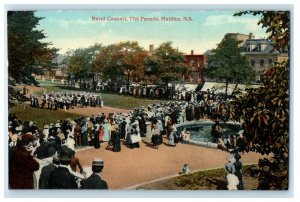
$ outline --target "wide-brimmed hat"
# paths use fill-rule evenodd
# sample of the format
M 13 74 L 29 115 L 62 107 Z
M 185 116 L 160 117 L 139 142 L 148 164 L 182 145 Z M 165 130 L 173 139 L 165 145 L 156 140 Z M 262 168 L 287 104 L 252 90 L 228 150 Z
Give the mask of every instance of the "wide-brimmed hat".
M 75 152 L 71 149 L 65 146 L 64 145 L 58 153 L 58 157 L 60 160 L 61 161 L 70 161 L 74 153 Z
M 18 140 L 18 135 L 17 134 L 13 134 L 11 138 L 12 142 L 13 140 L 14 142 Z
M 45 129 L 49 129 L 49 125 L 45 125 L 44 128 Z
M 237 153 L 234 157 L 236 158 L 234 159 L 238 159 L 237 160 L 241 158 L 242 157 L 238 154 Z
M 102 166 L 103 168 L 104 164 L 104 161 L 100 159 L 94 159 L 92 163 L 92 166 Z
M 227 156 L 227 160 L 230 162 L 234 162 L 235 160 L 234 155 L 230 154 L 232 155 Z
M 73 119 L 70 123 L 73 125 L 77 125 L 75 121 Z
M 240 130 L 236 133 L 239 135 L 243 134 L 244 132 L 244 130 Z
M 22 141 L 25 142 L 30 142 L 35 140 L 35 138 L 32 134 L 31 132 L 27 132 L 27 133 L 22 135 L 21 138 Z

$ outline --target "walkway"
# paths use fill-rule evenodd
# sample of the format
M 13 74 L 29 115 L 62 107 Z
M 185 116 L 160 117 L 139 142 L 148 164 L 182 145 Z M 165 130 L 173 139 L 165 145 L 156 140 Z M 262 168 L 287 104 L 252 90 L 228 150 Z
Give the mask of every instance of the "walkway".
M 103 143 L 100 149 L 91 148 L 78 151 L 75 155 L 80 158 L 81 164 L 85 167 L 90 167 L 93 158 L 100 158 L 104 160 L 104 164 L 105 166 L 102 174 L 102 178 L 107 181 L 110 189 L 123 189 L 157 179 L 178 174 L 178 172 L 182 170 L 183 165 L 187 163 L 192 171 L 195 170 L 201 170 L 222 167 L 226 162 L 227 152 L 217 149 L 185 144 L 179 144 L 175 147 L 170 147 L 166 145 L 168 139 L 164 139 L 164 144 L 160 146 L 158 150 L 148 146 L 144 143 L 140 143 L 140 148 L 130 149 L 123 144 L 121 152 L 113 152 L 105 149 L 107 143 Z M 258 154 L 251 152 L 243 155 L 241 160 L 243 164 L 256 163 L 261 156 Z

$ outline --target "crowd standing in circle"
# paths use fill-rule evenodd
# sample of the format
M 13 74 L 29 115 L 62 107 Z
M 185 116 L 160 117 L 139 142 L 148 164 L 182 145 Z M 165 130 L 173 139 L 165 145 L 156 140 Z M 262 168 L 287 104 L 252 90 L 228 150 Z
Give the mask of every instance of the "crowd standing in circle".
M 30 95 L 30 97 L 31 107 L 36 108 L 48 109 L 53 110 L 57 110 L 62 109 L 67 110 L 71 108 L 79 106 L 82 107 L 88 107 L 86 106 L 95 107 L 101 107 L 103 106 L 103 102 L 101 96 L 102 95 L 98 93 L 76 92 L 60 92 L 56 93 L 50 92 L 52 93 L 45 93 L 39 98 L 38 96 L 34 95 Z

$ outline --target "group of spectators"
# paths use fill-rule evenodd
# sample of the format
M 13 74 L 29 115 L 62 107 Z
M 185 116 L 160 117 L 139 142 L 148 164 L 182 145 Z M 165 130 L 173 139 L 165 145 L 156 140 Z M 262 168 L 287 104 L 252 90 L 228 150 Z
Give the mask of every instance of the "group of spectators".
M 186 94 L 188 100 L 183 100 L 160 103 L 137 108 L 130 112 L 126 113 L 109 113 L 108 115 L 101 113 L 87 117 L 79 117 L 73 120 L 70 119 L 62 120 L 44 126 L 43 129 L 39 129 L 36 123 L 31 121 L 21 121 L 13 114 L 9 114 L 9 137 L 10 159 L 10 184 L 11 188 L 19 188 L 14 185 L 14 167 L 21 166 L 12 163 L 16 161 L 15 152 L 21 147 L 24 153 L 28 153 L 24 157 L 29 158 L 28 162 L 33 161 L 33 157 L 40 159 L 52 158 L 52 168 L 73 166 L 73 168 L 71 174 L 82 183 L 86 176 L 80 176 L 75 172 L 78 165 L 81 174 L 84 173 L 78 159 L 76 160 L 75 153 L 75 149 L 84 146 L 93 146 L 98 150 L 103 142 L 107 142 L 106 149 L 116 152 L 120 152 L 122 143 L 131 149 L 138 148 L 142 142 L 156 149 L 163 143 L 163 136 L 167 137 L 169 146 L 176 146 L 177 143 L 182 143 L 189 142 L 191 132 L 187 130 L 177 131 L 176 124 L 180 124 L 187 121 L 198 120 L 202 118 L 222 118 L 229 117 L 229 105 L 224 101 L 211 94 L 195 93 Z M 42 108 L 56 109 L 61 108 L 67 109 L 78 105 L 85 106 L 101 106 L 101 95 L 83 93 L 45 93 L 42 97 L 42 105 L 36 104 L 34 96 L 32 104 Z M 74 188 L 85 187 L 78 182 L 76 185 L 72 182 L 75 186 L 69 187 L 66 185 L 51 185 L 45 187 L 47 188 Z M 28 170 L 35 171 L 40 167 L 34 163 L 30 163 L 33 167 Z M 99 164 L 103 165 L 103 162 L 94 161 L 94 165 Z M 104 184 L 101 180 L 101 187 L 108 187 L 103 185 Z M 98 173 L 102 170 L 96 169 Z M 54 108 L 53 107 L 51 99 L 53 100 Z M 27 182 L 31 184 L 32 180 Z M 43 188 L 42 184 L 39 188 Z
M 45 93 L 39 98 L 38 96 L 34 95 L 30 95 L 30 97 L 31 107 L 36 108 L 40 108 L 45 109 L 43 108 L 54 110 L 64 109 L 67 110 L 71 108 L 76 107 L 79 105 L 81 107 L 85 107 L 89 106 L 94 107 L 101 107 L 103 106 L 103 102 L 101 96 L 102 95 L 98 93 L 76 92 L 61 92 L 57 93 L 49 92 L 50 93 Z

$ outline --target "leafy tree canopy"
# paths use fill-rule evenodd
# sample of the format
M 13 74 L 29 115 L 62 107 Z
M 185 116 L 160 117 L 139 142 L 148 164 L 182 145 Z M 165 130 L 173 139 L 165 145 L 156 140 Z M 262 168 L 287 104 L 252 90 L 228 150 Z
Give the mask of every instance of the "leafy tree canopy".
M 118 78 L 123 77 L 126 75 L 128 79 L 132 77 L 139 79 L 143 78 L 144 70 L 143 65 L 144 65 L 143 61 L 147 54 L 142 47 L 139 46 L 138 42 L 134 41 L 127 41 L 125 42 L 121 42 L 117 44 L 112 44 L 102 48 L 101 52 L 97 56 L 95 61 L 96 71 L 102 74 L 104 78 L 114 80 Z
M 245 132 L 246 143 L 246 147 L 240 149 L 248 151 L 249 147 L 262 154 L 269 154 L 268 158 L 260 159 L 259 164 L 260 168 L 257 172 L 259 173 L 259 189 L 274 189 L 279 190 L 284 189 L 288 189 L 289 141 L 289 61 L 278 63 L 272 68 L 265 71 L 266 78 L 261 87 L 257 89 L 249 89 L 246 95 L 236 100 L 233 106 L 233 112 L 235 120 L 242 120 Z M 258 23 L 267 28 L 268 38 L 273 40 L 276 48 L 281 51 L 289 50 L 290 18 L 290 13 L 287 11 L 246 11 L 235 14 L 238 16 L 246 14 L 261 15 L 261 18 Z
M 93 63 L 96 57 L 96 54 L 102 49 L 102 45 L 97 43 L 87 48 L 81 48 L 77 49 L 72 53 L 68 53 L 65 58 L 63 62 L 67 65 L 66 66 L 65 72 L 75 77 L 75 79 L 80 79 L 84 78 L 91 77 L 93 76 L 95 71 L 96 71 L 93 65 Z
M 43 74 L 43 68 L 53 68 L 52 60 L 56 55 L 57 49 L 47 47 L 52 44 L 50 43 L 41 42 L 41 40 L 46 38 L 46 37 L 42 30 L 38 30 L 37 27 L 39 21 L 43 19 L 35 16 L 33 11 L 8 11 L 7 15 L 8 49 L 8 59 L 9 63 L 8 70 L 9 76 L 15 79 L 17 82 L 38 84 L 37 83 L 32 75 L 33 73 L 38 75 Z
M 153 55 L 148 56 L 145 60 L 145 65 L 146 73 L 153 78 L 155 78 L 156 82 L 160 82 L 160 81 L 167 85 L 168 83 L 180 80 L 187 70 L 187 66 L 184 62 L 184 54 L 180 52 L 172 47 L 172 42 L 165 42 L 160 45 L 155 51 Z

